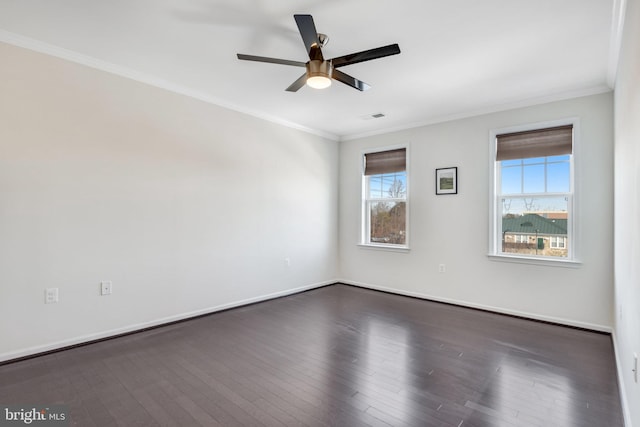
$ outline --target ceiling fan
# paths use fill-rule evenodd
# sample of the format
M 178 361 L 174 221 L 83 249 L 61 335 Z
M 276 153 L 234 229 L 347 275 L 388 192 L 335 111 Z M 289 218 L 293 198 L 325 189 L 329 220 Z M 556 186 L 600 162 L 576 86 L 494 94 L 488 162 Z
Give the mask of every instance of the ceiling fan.
M 401 53 L 398 44 L 393 44 L 330 59 L 324 59 L 321 49 L 328 41 L 328 37 L 324 34 L 319 34 L 316 29 L 312 15 L 295 14 L 294 18 L 310 58 L 308 62 L 303 62 L 251 55 L 237 54 L 237 59 L 302 67 L 306 67 L 306 72 L 289 86 L 285 91 L 296 92 L 306 84 L 314 88 L 321 89 L 330 86 L 332 78 L 361 91 L 369 89 L 370 85 L 342 72 L 337 68 L 361 62 L 380 58 Z

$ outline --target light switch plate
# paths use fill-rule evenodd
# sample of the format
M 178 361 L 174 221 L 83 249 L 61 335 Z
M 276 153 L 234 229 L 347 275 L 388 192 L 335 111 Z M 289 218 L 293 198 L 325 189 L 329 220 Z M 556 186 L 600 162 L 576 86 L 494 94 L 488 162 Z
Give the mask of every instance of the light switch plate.
M 112 282 L 110 281 L 103 281 L 99 284 L 101 285 L 100 292 L 100 294 L 103 296 L 112 294 Z

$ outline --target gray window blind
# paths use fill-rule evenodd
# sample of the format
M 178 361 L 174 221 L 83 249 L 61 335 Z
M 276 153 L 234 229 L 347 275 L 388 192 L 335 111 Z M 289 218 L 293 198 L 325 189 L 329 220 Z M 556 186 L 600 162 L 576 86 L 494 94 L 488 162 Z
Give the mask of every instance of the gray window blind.
M 365 175 L 374 175 L 388 173 L 398 172 L 406 170 L 406 148 L 392 150 L 365 154 Z
M 572 153 L 573 131 L 573 125 L 566 125 L 557 127 L 512 133 L 497 135 L 497 148 L 496 161 L 506 160 L 564 155 Z

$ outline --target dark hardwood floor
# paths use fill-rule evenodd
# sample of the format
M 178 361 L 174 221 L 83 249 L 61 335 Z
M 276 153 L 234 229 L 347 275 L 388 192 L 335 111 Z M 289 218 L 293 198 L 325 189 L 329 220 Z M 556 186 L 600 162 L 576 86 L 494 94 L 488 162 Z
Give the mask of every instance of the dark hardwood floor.
M 623 426 L 611 336 L 341 285 L 334 285 L 299 294 L 232 310 L 144 332 L 0 366 L 0 404 L 67 404 L 75 426 L 299 426 L 552 426 Z

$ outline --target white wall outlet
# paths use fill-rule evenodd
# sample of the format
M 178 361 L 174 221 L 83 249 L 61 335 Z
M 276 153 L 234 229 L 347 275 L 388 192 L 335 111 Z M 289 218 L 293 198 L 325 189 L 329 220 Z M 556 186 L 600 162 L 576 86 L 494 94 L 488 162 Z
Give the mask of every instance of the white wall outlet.
M 57 303 L 59 300 L 59 289 L 57 288 L 48 288 L 46 289 L 45 290 L 45 304 Z
M 290 267 L 291 263 L 291 261 L 289 257 L 286 257 L 284 260 L 286 266 L 289 267 Z
M 444 273 L 446 272 L 446 268 L 445 264 L 439 264 L 438 269 L 439 273 Z
M 102 281 L 100 284 L 100 295 L 103 296 L 112 294 L 112 282 L 110 281 Z

